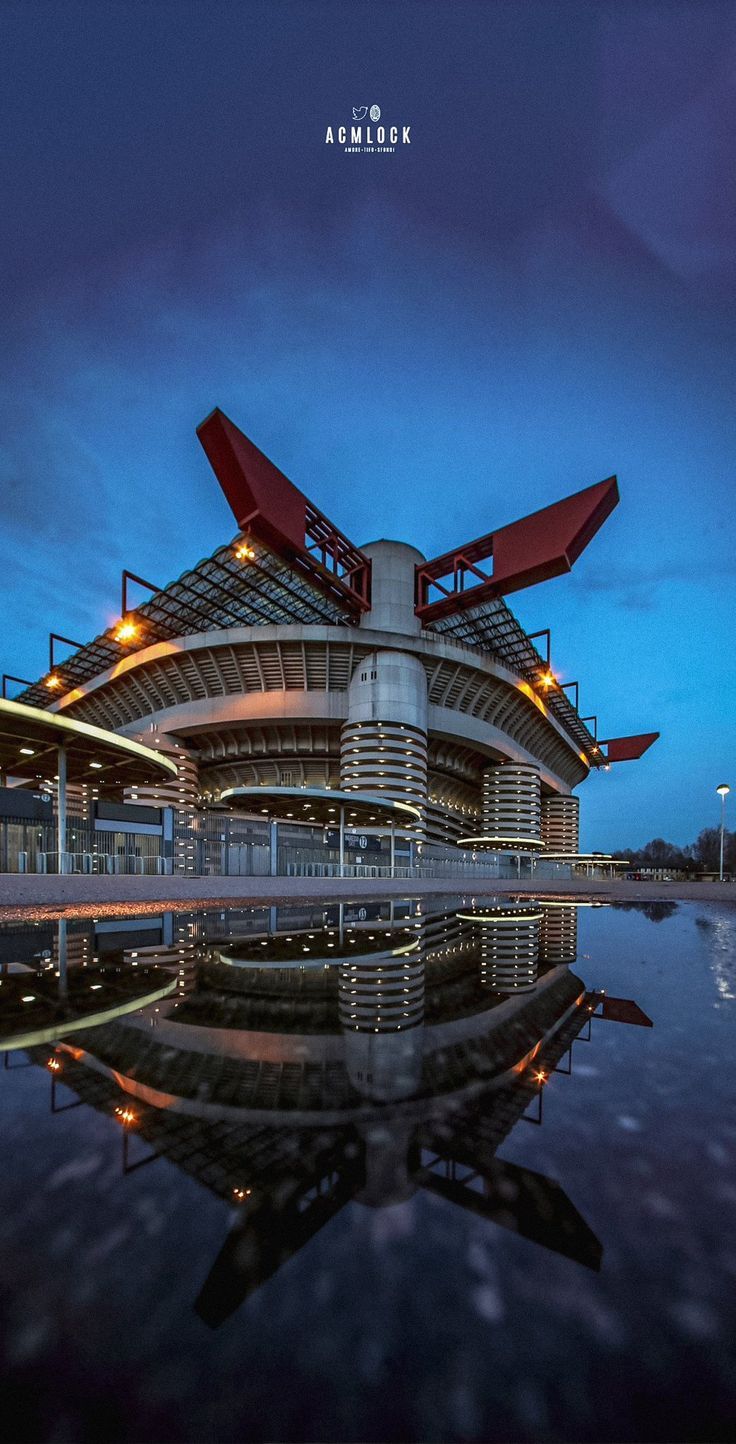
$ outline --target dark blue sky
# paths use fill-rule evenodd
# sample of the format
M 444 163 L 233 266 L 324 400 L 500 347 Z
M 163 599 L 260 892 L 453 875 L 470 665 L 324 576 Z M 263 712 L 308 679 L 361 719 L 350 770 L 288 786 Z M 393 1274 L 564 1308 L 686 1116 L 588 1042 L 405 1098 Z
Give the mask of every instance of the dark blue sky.
M 434 554 L 616 472 L 622 503 L 570 575 L 510 599 L 524 625 L 553 628 L 553 662 L 563 679 L 580 679 L 582 710 L 599 714 L 601 736 L 661 728 L 662 739 L 643 760 L 590 779 L 583 789 L 583 844 L 613 848 L 661 834 L 684 843 L 718 816 L 717 782 L 734 783 L 734 390 L 736 243 L 734 160 L 736 9 L 732 3 L 461 3 L 457 0 L 319 3 L 127 3 L 0 3 L 0 254 L 4 316 L 0 394 L 3 518 L 0 571 L 5 641 L 1 669 L 33 677 L 44 671 L 48 628 L 85 639 L 115 619 L 122 565 L 164 583 L 231 536 L 234 523 L 193 432 L 217 403 L 357 542 L 393 535 Z M 376 103 L 387 123 L 411 124 L 411 144 L 388 156 L 348 155 L 324 144 L 325 126 L 349 122 L 353 105 Z

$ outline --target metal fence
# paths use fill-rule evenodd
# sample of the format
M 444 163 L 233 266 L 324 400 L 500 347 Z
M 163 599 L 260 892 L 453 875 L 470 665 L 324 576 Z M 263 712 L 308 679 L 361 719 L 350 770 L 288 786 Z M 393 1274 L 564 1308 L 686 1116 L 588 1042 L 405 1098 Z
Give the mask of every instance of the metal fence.
M 31 854 L 22 851 L 18 853 L 18 873 L 34 872 L 39 874 L 134 875 L 171 875 L 171 859 L 160 855 L 141 856 L 130 854 L 125 855 L 88 852 L 67 852 L 60 854 L 56 851 L 46 850 Z
M 294 877 L 391 879 L 443 878 L 469 881 L 490 878 L 517 877 L 517 870 L 499 866 L 495 863 L 485 863 L 448 859 L 439 859 L 407 865 L 354 864 L 347 863 L 295 862 L 288 863 L 285 875 Z

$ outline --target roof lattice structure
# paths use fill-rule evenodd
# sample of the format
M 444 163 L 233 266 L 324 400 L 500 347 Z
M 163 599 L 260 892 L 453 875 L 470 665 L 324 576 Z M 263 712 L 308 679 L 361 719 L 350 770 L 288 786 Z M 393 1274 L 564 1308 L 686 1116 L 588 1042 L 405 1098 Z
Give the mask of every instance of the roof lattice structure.
M 238 537 L 158 592 L 149 601 L 135 607 L 136 636 L 134 642 L 116 641 L 117 623 L 53 668 L 62 687 L 50 690 L 44 678 L 24 690 L 16 699 L 35 707 L 49 708 L 57 697 L 116 665 L 120 660 L 147 645 L 194 633 L 236 626 L 299 623 L 347 624 L 351 619 L 349 606 L 327 596 L 323 590 L 264 544 L 248 536 L 248 549 L 252 554 L 245 562 L 236 556 Z
M 442 633 L 488 652 L 538 689 L 541 677 L 549 670 L 547 664 L 502 598 L 497 598 L 426 624 L 426 630 Z M 544 703 L 594 766 L 596 761 L 596 741 L 564 691 L 553 685 L 545 695 Z

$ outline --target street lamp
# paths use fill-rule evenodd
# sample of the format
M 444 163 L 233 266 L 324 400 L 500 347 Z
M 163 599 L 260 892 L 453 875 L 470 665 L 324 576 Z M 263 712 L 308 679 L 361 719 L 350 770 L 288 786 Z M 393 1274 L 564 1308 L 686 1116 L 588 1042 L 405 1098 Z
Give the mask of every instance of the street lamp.
M 717 794 L 721 797 L 721 815 L 720 838 L 720 854 L 719 881 L 723 883 L 724 843 L 725 805 L 726 797 L 731 790 L 729 784 L 720 784 L 716 790 Z

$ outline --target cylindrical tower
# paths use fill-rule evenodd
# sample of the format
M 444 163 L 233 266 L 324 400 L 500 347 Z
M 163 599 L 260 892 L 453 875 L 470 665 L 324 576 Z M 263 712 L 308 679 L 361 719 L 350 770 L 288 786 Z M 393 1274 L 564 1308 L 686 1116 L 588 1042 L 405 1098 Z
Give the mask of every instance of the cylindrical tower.
M 575 963 L 577 952 L 577 908 L 574 904 L 554 903 L 544 904 L 540 940 L 540 959 L 549 965 L 570 964 Z
M 344 1032 L 346 1067 L 352 1083 L 365 1098 L 375 1102 L 393 1101 L 412 1096 L 420 1086 L 423 1059 L 424 961 L 420 929 L 416 945 L 385 954 L 346 959 L 339 967 L 339 1019 Z
M 498 844 L 499 850 L 520 851 L 538 849 L 541 843 L 541 795 L 539 769 L 532 764 L 507 762 L 484 769 L 482 784 L 482 837 Z
M 344 790 L 373 793 L 391 800 L 408 802 L 419 808 L 424 818 L 427 800 L 427 687 L 425 671 L 418 659 L 400 651 L 381 649 L 365 657 L 359 664 L 351 680 L 348 696 L 348 718 L 341 731 L 341 785 Z
M 361 617 L 360 628 L 393 632 L 403 635 L 420 635 L 421 623 L 415 612 L 415 569 L 417 564 L 426 560 L 421 552 L 406 543 L 381 540 L 361 546 L 361 551 L 371 559 L 371 609 Z
M 169 737 L 152 731 L 137 734 L 137 739 L 155 750 L 163 752 L 175 761 L 177 768 L 177 779 L 172 782 L 125 788 L 124 801 L 160 807 L 170 805 L 174 810 L 173 873 L 195 872 L 199 870 L 195 837 L 200 792 L 197 760 L 183 744 L 174 741 Z
M 579 797 L 572 795 L 551 794 L 544 797 L 541 804 L 541 835 L 546 852 L 577 854 L 579 850 Z
M 541 909 L 524 907 L 514 909 L 499 909 L 491 911 L 479 919 L 481 978 L 482 985 L 495 991 L 508 994 L 531 991 L 537 984 L 540 947 Z
M 378 1034 L 406 1031 L 422 1022 L 424 1009 L 424 965 L 421 947 L 418 943 L 411 951 L 399 950 L 397 954 L 369 955 L 364 958 L 346 959 L 339 967 L 339 1016 L 342 1027 L 350 1031 Z

